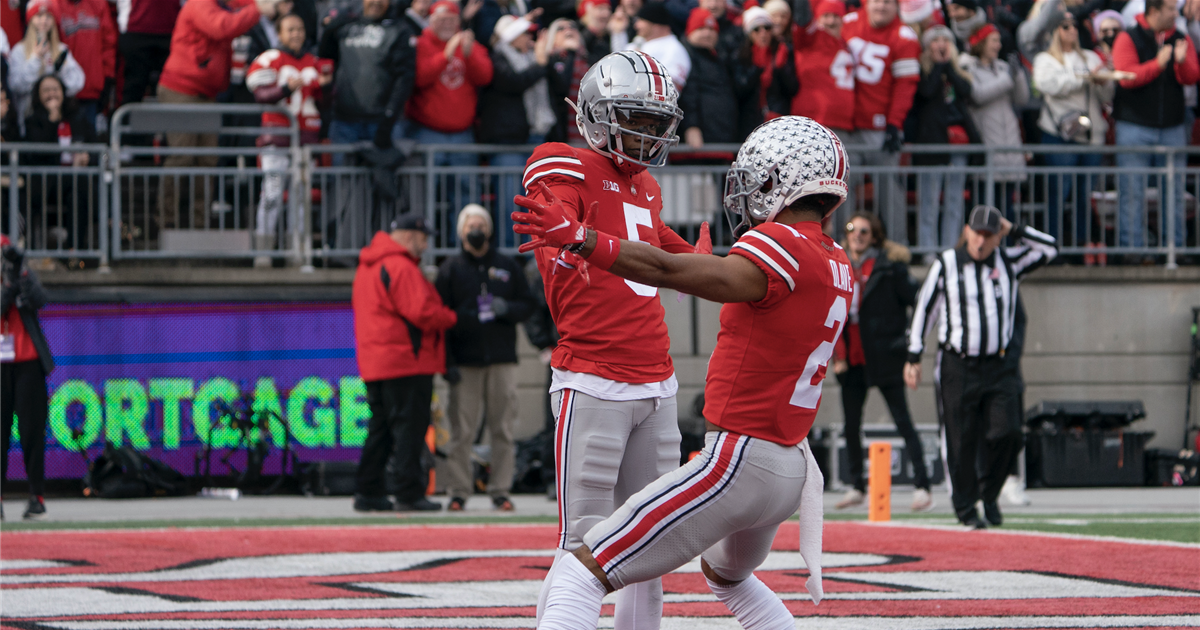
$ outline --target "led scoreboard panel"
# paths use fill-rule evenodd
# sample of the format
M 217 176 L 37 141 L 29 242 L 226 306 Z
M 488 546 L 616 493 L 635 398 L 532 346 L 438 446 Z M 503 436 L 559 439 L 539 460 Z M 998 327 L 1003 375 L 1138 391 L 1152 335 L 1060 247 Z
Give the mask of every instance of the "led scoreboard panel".
M 80 449 L 93 459 L 107 442 L 127 444 L 189 476 L 208 442 L 214 450 L 212 474 L 229 474 L 218 456 L 248 437 L 258 442 L 259 430 L 248 436 L 230 426 L 225 406 L 236 407 L 252 396 L 255 411 L 272 411 L 287 422 L 299 461 L 358 459 L 370 415 L 364 386 L 357 372 L 352 311 L 348 302 L 260 303 L 208 303 L 50 305 L 39 316 L 58 366 L 48 379 L 50 394 L 46 463 L 47 478 L 82 478 L 86 465 Z M 285 428 L 278 421 L 268 423 L 266 439 L 271 448 L 263 472 L 278 472 Z M 9 479 L 24 479 L 24 472 L 15 449 Z M 244 455 L 230 461 L 245 462 Z

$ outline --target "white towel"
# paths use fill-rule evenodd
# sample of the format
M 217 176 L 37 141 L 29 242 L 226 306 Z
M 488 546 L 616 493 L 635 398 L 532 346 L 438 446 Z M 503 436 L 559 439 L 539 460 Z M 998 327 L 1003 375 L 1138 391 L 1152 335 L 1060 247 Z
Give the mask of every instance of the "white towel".
M 821 571 L 823 520 L 823 501 L 824 479 L 806 437 L 799 445 L 806 458 L 806 476 L 799 509 L 800 522 L 799 551 L 810 573 L 806 587 L 815 604 L 819 604 L 823 597 L 822 575 Z

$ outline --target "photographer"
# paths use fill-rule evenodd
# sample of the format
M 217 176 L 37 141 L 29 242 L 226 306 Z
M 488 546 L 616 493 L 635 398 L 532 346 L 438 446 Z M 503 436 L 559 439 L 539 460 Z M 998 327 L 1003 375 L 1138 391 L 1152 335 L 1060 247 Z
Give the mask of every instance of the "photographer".
M 22 453 L 30 495 L 24 519 L 42 518 L 46 512 L 43 495 L 45 439 L 48 410 L 46 378 L 54 368 L 54 362 L 36 314 L 46 303 L 45 292 L 37 278 L 25 263 L 23 251 L 12 245 L 7 236 L 0 236 L 0 373 L 0 416 L 3 420 L 0 471 L 0 485 L 7 477 L 8 455 L 14 411 L 18 419 Z

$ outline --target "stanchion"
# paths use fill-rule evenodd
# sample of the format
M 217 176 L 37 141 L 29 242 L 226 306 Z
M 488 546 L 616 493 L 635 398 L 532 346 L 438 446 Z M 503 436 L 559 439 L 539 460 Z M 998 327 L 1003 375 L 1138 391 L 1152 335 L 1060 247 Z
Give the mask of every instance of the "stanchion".
M 872 522 L 879 522 L 890 521 L 891 473 L 891 443 L 881 441 L 869 443 L 869 495 L 868 520 Z

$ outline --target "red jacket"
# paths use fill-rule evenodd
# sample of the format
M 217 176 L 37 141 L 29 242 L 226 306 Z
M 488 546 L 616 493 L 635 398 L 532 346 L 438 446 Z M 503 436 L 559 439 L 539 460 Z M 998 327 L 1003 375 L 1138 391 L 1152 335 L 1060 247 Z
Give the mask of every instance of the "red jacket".
M 1117 35 L 1112 52 L 1115 69 L 1135 73 L 1135 78 L 1121 81 L 1120 86 L 1127 89 L 1135 89 L 1149 84 L 1161 74 L 1163 70 L 1153 58 L 1141 64 L 1133 41 L 1129 34 L 1123 31 Z M 1186 86 L 1200 82 L 1200 66 L 1194 46 L 1189 37 L 1185 36 L 1190 51 L 1183 64 L 1170 64 L 1174 69 L 1176 79 L 1180 85 Z M 1143 14 L 1136 16 L 1138 24 L 1143 28 L 1151 30 Z M 1162 34 L 1166 38 L 1170 38 L 1176 31 L 1172 28 Z
M 477 89 L 490 83 L 493 76 L 493 66 L 487 51 L 479 42 L 475 42 L 468 57 L 464 58 L 461 46 L 457 48 L 452 59 L 448 59 L 444 53 L 446 42 L 439 39 L 428 27 L 417 41 L 416 79 L 413 93 L 407 104 L 407 117 L 421 125 L 442 133 L 457 133 L 471 128 L 475 117 L 477 101 Z
M 845 42 L 820 28 L 814 23 L 794 37 L 795 63 L 800 89 L 792 99 L 791 114 L 809 117 L 827 127 L 847 131 L 855 129 L 855 60 Z
M 444 305 L 434 286 L 424 277 L 418 265 L 418 259 L 383 231 L 376 233 L 370 245 L 361 251 L 359 265 L 353 284 L 352 299 L 359 370 L 363 380 L 369 382 L 421 375 L 443 374 L 445 367 L 445 332 L 457 322 L 457 314 Z
M 92 100 L 100 97 L 106 80 L 115 78 L 118 31 L 106 0 L 55 0 L 55 8 L 58 18 L 58 25 L 62 39 L 81 66 L 85 75 L 85 86 L 74 96 L 80 100 Z
M 189 0 L 180 12 L 172 38 L 170 54 L 161 73 L 160 84 L 179 93 L 211 99 L 228 87 L 232 53 L 232 40 L 250 30 L 260 19 L 260 14 L 253 0 L 232 0 L 222 3 L 217 0 Z

